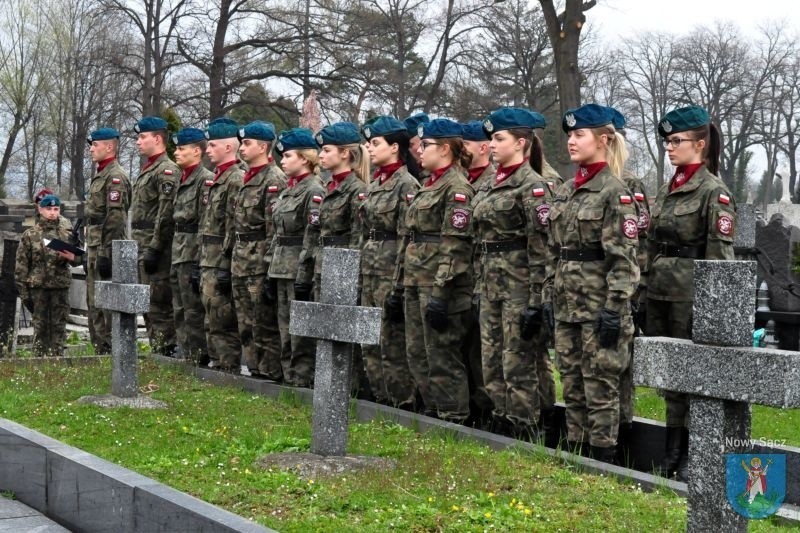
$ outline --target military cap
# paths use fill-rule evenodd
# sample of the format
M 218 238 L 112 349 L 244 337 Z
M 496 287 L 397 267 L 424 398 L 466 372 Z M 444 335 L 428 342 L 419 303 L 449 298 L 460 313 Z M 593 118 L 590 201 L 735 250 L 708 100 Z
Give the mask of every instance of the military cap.
M 612 124 L 616 130 L 624 130 L 626 125 L 626 119 L 620 111 L 613 107 L 608 107 L 612 114 Z
M 210 122 L 205 132 L 206 139 L 211 140 L 234 138 L 238 137 L 239 129 L 239 125 L 232 119 L 225 117 L 221 117 L 215 119 Z
M 48 194 L 43 197 L 39 202 L 39 207 L 59 206 L 61 205 L 61 201 L 56 195 L 52 194 Z
M 517 128 L 542 129 L 546 127 L 546 120 L 544 116 L 537 112 L 521 108 L 511 107 L 506 107 L 495 110 L 483 121 L 483 128 L 487 136 L 491 136 L 493 132 Z
M 418 126 L 417 135 L 421 138 L 439 138 L 462 137 L 462 130 L 461 125 L 456 122 L 449 119 L 439 118 L 426 123 L 423 123 Z
M 483 122 L 476 120 L 461 124 L 462 128 L 462 136 L 464 140 L 473 141 L 487 141 L 488 137 L 483 128 Z
M 562 129 L 566 132 L 578 129 L 589 128 L 596 128 L 613 123 L 613 114 L 610 108 L 594 103 L 590 103 L 574 109 L 568 110 L 564 115 L 562 121 Z
M 418 131 L 419 125 L 424 124 L 430 122 L 429 116 L 424 112 L 420 112 L 410 116 L 403 121 L 406 127 L 409 137 L 413 138 L 413 137 L 418 135 Z
M 365 123 L 362 129 L 362 133 L 365 139 L 369 140 L 375 137 L 381 137 L 398 132 L 407 132 L 407 129 L 404 123 L 392 116 L 380 116 L 372 118 L 370 122 Z
M 168 129 L 168 124 L 163 118 L 155 116 L 147 116 L 138 121 L 134 126 L 134 130 L 137 134 L 147 132 L 164 131 Z
M 90 144 L 94 141 L 105 141 L 120 138 L 120 133 L 116 129 L 109 127 L 104 127 L 96 130 L 90 133 L 87 137 L 87 143 Z
M 289 150 L 304 149 L 317 149 L 318 147 L 312 131 L 307 128 L 293 128 L 281 132 L 275 145 L 275 149 L 278 154 L 282 154 Z
M 205 141 L 205 134 L 201 129 L 195 128 L 185 128 L 182 129 L 172 136 L 172 141 L 174 145 L 179 146 L 198 143 L 198 142 Z
M 54 193 L 51 189 L 47 188 L 43 188 L 38 192 L 37 193 L 34 198 L 34 202 L 38 204 L 41 199 L 46 196 L 54 194 Z
M 708 113 L 704 108 L 697 106 L 687 106 L 689 107 L 678 108 L 671 111 L 666 114 L 659 123 L 658 130 L 661 136 L 665 137 L 671 134 L 694 129 L 704 126 L 710 123 L 710 118 Z
M 270 142 L 274 140 L 276 136 L 274 125 L 272 123 L 261 121 L 254 121 L 239 129 L 238 134 L 239 140 L 246 139 L 253 139 L 261 141 Z
M 350 122 L 339 122 L 322 128 L 315 136 L 315 140 L 320 147 L 324 145 L 343 145 L 356 144 L 361 142 L 361 138 L 358 131 L 358 127 L 354 124 Z

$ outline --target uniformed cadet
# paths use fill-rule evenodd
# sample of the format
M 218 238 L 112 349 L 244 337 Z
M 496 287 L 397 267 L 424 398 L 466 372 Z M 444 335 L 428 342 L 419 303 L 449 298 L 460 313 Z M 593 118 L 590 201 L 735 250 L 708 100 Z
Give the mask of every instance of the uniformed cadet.
M 34 203 L 38 208 L 39 201 L 45 196 L 55 194 L 51 189 L 47 188 L 41 188 L 34 197 Z M 60 214 L 59 217 L 59 223 L 63 226 L 68 229 L 73 229 L 72 223 L 65 217 Z M 34 220 L 38 222 L 40 215 L 37 208 L 34 213 Z M 72 244 L 78 245 L 78 242 L 74 242 L 78 236 L 73 233 L 73 237 L 76 237 L 71 240 Z
M 468 324 L 473 286 L 471 258 L 472 248 L 470 232 L 471 212 L 470 203 L 475 192 L 467 181 L 465 168 L 469 166 L 469 157 L 464 150 L 461 125 L 448 119 L 436 119 L 419 126 L 418 133 L 422 141 L 418 150 L 422 167 L 430 172 L 430 176 L 417 193 L 407 211 L 406 222 L 410 235 L 404 259 L 406 346 L 410 369 L 425 404 L 426 411 L 448 421 L 463 423 L 469 415 L 469 394 L 466 368 L 461 353 L 461 345 Z
M 384 391 L 390 405 L 407 410 L 417 409 L 415 382 L 410 372 L 406 352 L 403 298 L 403 254 L 398 252 L 408 233 L 405 216 L 420 184 L 408 171 L 406 162 L 414 159 L 409 152 L 408 136 L 405 125 L 394 117 L 382 115 L 361 129 L 367 141 L 369 156 L 375 170 L 360 209 L 362 225 L 362 245 L 361 254 L 362 293 L 361 304 L 365 307 L 383 307 L 380 346 L 362 346 L 367 377 L 374 394 L 378 396 L 377 391 Z M 394 275 L 396 267 L 399 271 L 396 284 Z
M 510 429 L 510 434 L 523 439 L 536 440 L 539 434 L 539 398 L 534 341 L 542 337 L 542 314 L 541 296 L 548 253 L 547 248 L 549 211 L 552 193 L 540 173 L 542 166 L 542 147 L 532 130 L 543 125 L 541 114 L 518 108 L 501 108 L 488 116 L 483 123 L 484 130 L 492 139 L 490 145 L 493 157 L 498 166 L 494 181 L 487 190 L 478 193 L 478 201 L 473 203 L 473 226 L 480 251 L 480 328 L 482 344 L 483 372 L 486 389 L 494 403 L 493 418 L 495 430 Z
M 231 269 L 233 280 L 233 293 L 240 338 L 244 352 L 244 361 L 252 376 L 277 381 L 282 381 L 280 333 L 278 327 L 275 282 L 270 282 L 267 278 L 268 263 L 264 260 L 267 249 L 275 233 L 272 212 L 275 203 L 287 184 L 286 176 L 271 158 L 271 147 L 276 135 L 273 124 L 255 120 L 239 130 L 240 154 L 242 159 L 248 166 L 238 193 L 234 218 L 235 235 Z
M 573 450 L 589 446 L 589 454 L 597 460 L 614 462 L 619 419 L 619 379 L 630 360 L 628 344 L 633 333 L 630 300 L 639 282 L 639 270 L 636 258 L 638 234 L 638 218 L 636 204 L 620 179 L 627 153 L 623 137 L 614 130 L 610 109 L 596 104 L 588 104 L 565 113 L 561 126 L 567 134 L 570 159 L 579 165 L 576 176 L 558 188 L 550 210 L 550 246 L 554 262 L 549 263 L 543 298 L 543 310 L 548 328 L 553 324 L 550 308 L 555 312 L 555 351 L 562 382 L 566 411 L 568 447 Z
M 430 122 L 429 116 L 425 112 L 421 112 L 412 115 L 403 120 L 409 139 L 409 150 L 413 160 L 406 161 L 406 166 L 410 173 L 421 182 L 428 178 L 429 172 L 425 169 L 420 167 L 420 158 L 419 154 L 420 138 L 418 131 L 420 125 Z
M 20 299 L 32 315 L 34 333 L 33 340 L 33 351 L 36 356 L 61 356 L 66 335 L 66 324 L 70 310 L 68 293 L 71 280 L 70 264 L 75 265 L 80 263 L 73 253 L 54 250 L 45 246 L 44 239 L 57 239 L 68 242 L 70 237 L 70 230 L 61 225 L 59 218 L 61 201 L 54 195 L 45 195 L 36 207 L 40 216 L 35 226 L 25 231 L 22 236 L 17 250 L 15 272 L 15 283 Z
M 203 131 L 196 128 L 185 128 L 173 136 L 175 162 L 182 170 L 175 197 L 173 217 L 175 224 L 175 231 L 171 252 L 171 267 L 170 276 L 174 317 L 177 339 L 185 358 L 193 360 L 196 364 L 204 366 L 209 362 L 206 338 L 204 328 L 205 312 L 200 295 L 200 285 L 201 275 L 200 262 L 199 223 L 201 211 L 201 195 L 205 181 L 214 177 L 202 164 L 202 157 L 206 149 L 206 139 Z
M 131 186 L 128 174 L 117 161 L 120 134 L 116 129 L 105 127 L 92 132 L 87 138 L 91 160 L 97 165 L 95 174 L 90 183 L 85 205 L 86 249 L 86 276 L 88 319 L 90 339 L 96 354 L 108 354 L 111 349 L 111 316 L 109 312 L 97 309 L 94 300 L 94 287 L 96 281 L 111 278 L 112 241 L 128 239 L 128 212 L 131 202 Z
M 205 328 L 209 359 L 208 367 L 239 374 L 241 366 L 241 345 L 232 295 L 231 259 L 235 236 L 234 229 L 234 217 L 237 195 L 242 182 L 243 173 L 237 161 L 239 128 L 236 121 L 223 117 L 212 120 L 205 131 L 207 142 L 206 155 L 215 168 L 213 177 L 204 181 L 201 196 L 200 238 L 201 297 L 205 311 Z
M 480 311 L 480 270 L 481 266 L 480 249 L 476 240 L 473 244 L 473 263 L 475 286 L 473 291 L 471 313 L 467 330 L 463 344 L 463 351 L 468 370 L 470 397 L 470 419 L 467 425 L 490 428 L 492 419 L 493 403 L 484 386 L 479 317 Z M 496 172 L 495 166 L 490 163 L 490 155 L 489 138 L 483 129 L 483 121 L 475 120 L 461 125 L 465 151 L 472 157 L 467 173 L 467 179 L 477 193 L 471 202 L 474 207 L 493 185 Z
M 651 224 L 648 232 L 649 272 L 641 291 L 642 304 L 646 301 L 646 335 L 691 339 L 693 297 L 694 259 L 734 260 L 735 201 L 728 188 L 718 176 L 721 139 L 718 129 L 711 121 L 706 110 L 696 105 L 672 110 L 657 125 L 671 164 L 676 167 L 674 177 L 660 189 L 651 213 Z M 669 477 L 677 470 L 677 478 L 685 481 L 687 476 L 688 436 L 687 428 L 688 401 L 685 395 L 665 391 L 667 435 L 666 454 L 658 472 Z
M 359 215 L 359 208 L 365 197 L 366 183 L 369 177 L 369 156 L 366 149 L 361 146 L 361 137 L 357 126 L 350 122 L 340 122 L 323 127 L 315 136 L 319 148 L 320 166 L 331 173 L 331 177 L 326 186 L 327 190 L 320 207 L 319 230 L 320 235 L 317 249 L 311 253 L 315 256 L 313 277 L 316 299 L 319 299 L 321 283 L 322 260 L 324 248 L 329 247 L 347 248 L 359 251 L 361 243 L 361 219 Z M 353 352 L 352 389 L 354 393 L 384 403 L 388 402 L 384 387 L 377 391 L 361 390 L 371 388 L 366 381 L 364 362 L 360 346 L 355 346 Z M 298 278 L 308 279 L 308 273 L 304 271 L 305 265 L 301 264 Z
M 176 341 L 170 281 L 171 253 L 171 242 L 174 234 L 173 209 L 177 180 L 180 175 L 180 170 L 166 153 L 168 124 L 160 117 L 149 116 L 141 119 L 134 127 L 137 137 L 136 145 L 141 155 L 148 158 L 133 186 L 131 206 L 131 221 L 132 236 L 138 245 L 140 283 L 150 285 L 150 307 L 145 319 L 151 346 L 154 353 L 172 356 L 176 346 Z
M 289 309 L 291 300 L 310 301 L 313 288 L 313 280 L 307 276 L 313 274 L 315 258 L 313 254 L 319 239 L 320 208 L 325 192 L 325 188 L 319 176 L 319 159 L 316 141 L 311 131 L 305 128 L 295 128 L 281 132 L 274 149 L 282 157 L 281 166 L 288 179 L 287 187 L 281 194 L 273 210 L 273 218 L 276 233 L 269 251 L 272 257 L 269 269 L 269 278 L 277 280 L 278 321 L 282 348 L 281 361 L 284 381 L 290 385 L 301 387 L 313 387 L 315 363 L 315 344 L 310 338 L 289 335 Z

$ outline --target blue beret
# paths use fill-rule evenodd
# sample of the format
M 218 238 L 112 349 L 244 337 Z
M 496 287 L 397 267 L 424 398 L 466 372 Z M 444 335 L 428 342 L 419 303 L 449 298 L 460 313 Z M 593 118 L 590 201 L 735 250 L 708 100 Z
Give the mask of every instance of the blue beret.
M 211 140 L 234 138 L 238 137 L 239 129 L 238 124 L 232 119 L 225 117 L 221 117 L 215 119 L 210 122 L 205 132 L 206 139 Z
M 497 131 L 518 128 L 541 129 L 545 128 L 546 124 L 546 120 L 544 116 L 537 112 L 525 109 L 512 107 L 505 107 L 494 111 L 484 120 L 482 126 L 488 136 Z
M 359 134 L 358 127 L 354 124 L 350 122 L 339 122 L 322 128 L 315 136 L 315 140 L 320 147 L 324 145 L 342 145 L 357 144 L 361 142 L 361 138 Z
M 419 125 L 431 122 L 429 117 L 425 112 L 421 112 L 410 116 L 403 121 L 406 127 L 409 137 L 413 138 L 414 136 L 418 136 L 418 131 Z
M 115 139 L 120 139 L 120 133 L 116 129 L 109 127 L 105 127 L 94 131 L 90 133 L 87 137 L 87 141 L 90 145 L 94 141 L 103 141 Z
M 625 129 L 626 123 L 626 119 L 620 111 L 613 107 L 607 107 L 611 110 L 612 114 L 612 124 L 616 130 L 621 130 Z
M 179 146 L 198 143 L 199 142 L 206 141 L 204 131 L 197 128 L 185 128 L 182 129 L 172 136 L 172 141 L 174 145 Z
M 449 119 L 439 118 L 426 123 L 423 123 L 418 126 L 417 135 L 421 138 L 439 138 L 462 137 L 462 130 L 461 125 L 456 122 Z
M 564 115 L 562 121 L 562 129 L 566 132 L 578 129 L 589 128 L 596 128 L 613 123 L 613 117 L 612 109 L 595 103 L 590 103 L 575 109 L 568 110 Z
M 666 114 L 659 123 L 658 130 L 660 135 L 665 137 L 671 134 L 698 128 L 706 125 L 710 123 L 710 118 L 708 113 L 704 108 L 697 106 L 686 107 L 675 109 Z
M 60 199 L 56 195 L 50 194 L 43 197 L 39 202 L 40 207 L 58 206 L 62 205 Z
M 473 141 L 487 141 L 488 138 L 483 128 L 483 122 L 476 120 L 462 124 L 462 136 L 464 140 Z
M 408 132 L 405 124 L 394 117 L 390 116 L 379 116 L 374 118 L 363 126 L 362 132 L 365 139 L 369 140 L 375 137 L 381 137 L 398 132 Z
M 261 121 L 254 121 L 239 129 L 238 136 L 240 140 L 247 138 L 262 141 L 270 142 L 274 140 L 276 136 L 274 125 L 272 123 Z
M 168 124 L 163 118 L 155 116 L 147 116 L 138 121 L 134 126 L 134 130 L 137 134 L 147 132 L 164 131 L 168 129 Z
M 278 154 L 282 154 L 286 151 L 300 149 L 317 149 L 318 147 L 312 131 L 306 128 L 293 128 L 281 132 L 275 145 L 275 149 Z

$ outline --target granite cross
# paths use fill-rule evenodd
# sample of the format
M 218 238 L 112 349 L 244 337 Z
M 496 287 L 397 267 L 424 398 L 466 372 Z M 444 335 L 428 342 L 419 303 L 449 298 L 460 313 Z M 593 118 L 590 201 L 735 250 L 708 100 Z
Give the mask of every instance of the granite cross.
M 138 284 L 137 243 L 132 240 L 113 240 L 112 245 L 112 281 L 95 281 L 95 305 L 100 309 L 112 311 L 112 395 L 122 398 L 132 398 L 138 395 L 137 378 L 137 350 L 136 337 L 137 325 L 136 321 L 137 313 L 146 313 L 149 309 L 150 289 L 148 285 Z
M 353 250 L 338 248 L 325 248 L 323 252 L 321 278 L 320 303 L 292 301 L 291 305 L 289 330 L 291 334 L 319 339 L 317 344 L 313 402 L 311 453 L 328 456 L 333 455 L 342 456 L 346 453 L 352 362 L 353 344 L 379 344 L 380 338 L 381 308 L 357 307 L 360 252 Z
M 692 340 L 657 337 L 642 337 L 635 339 L 633 381 L 638 385 L 689 394 L 689 464 L 687 531 L 747 531 L 747 519 L 734 511 L 727 501 L 726 480 L 726 454 L 748 452 L 751 447 L 751 403 L 783 408 L 800 406 L 800 353 L 796 352 L 752 347 L 756 266 L 753 261 L 695 261 Z

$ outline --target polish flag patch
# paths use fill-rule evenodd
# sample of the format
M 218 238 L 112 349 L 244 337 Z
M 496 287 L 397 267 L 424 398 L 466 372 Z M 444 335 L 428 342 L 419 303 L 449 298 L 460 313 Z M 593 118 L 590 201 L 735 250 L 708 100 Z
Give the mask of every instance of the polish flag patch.
M 164 173 L 166 175 L 173 175 L 173 170 L 165 170 Z
M 455 201 L 460 202 L 466 202 L 467 200 L 467 196 L 463 194 L 459 193 L 455 193 L 454 198 Z
M 638 192 L 634 194 L 636 201 L 644 201 L 645 198 L 643 193 Z
M 721 193 L 719 196 L 718 201 L 723 204 L 728 205 L 730 204 L 730 197 L 726 195 Z
M 279 187 L 277 186 L 269 186 L 268 188 L 268 192 L 271 193 L 276 193 L 279 191 Z
M 366 198 L 366 194 L 364 193 L 359 193 L 358 197 L 360 201 L 361 200 L 364 200 Z
M 555 186 L 555 183 L 552 181 L 548 181 L 547 183 L 548 187 L 551 191 L 554 190 Z
M 540 197 L 545 195 L 545 191 L 544 188 L 534 188 L 532 192 L 533 197 Z
M 112 178 L 112 184 L 119 184 L 121 183 L 121 179 L 119 178 Z
M 312 201 L 319 204 L 319 202 L 320 204 L 323 200 L 322 196 L 316 195 L 315 194 L 312 198 Z
M 204 185 L 208 187 L 213 186 L 215 182 L 213 181 L 215 180 L 205 180 Z
M 407 203 L 411 203 L 414 199 L 415 198 L 415 194 L 408 194 L 407 193 L 406 198 Z
M 619 198 L 621 204 L 630 204 L 632 203 L 632 199 L 630 195 L 620 195 Z

